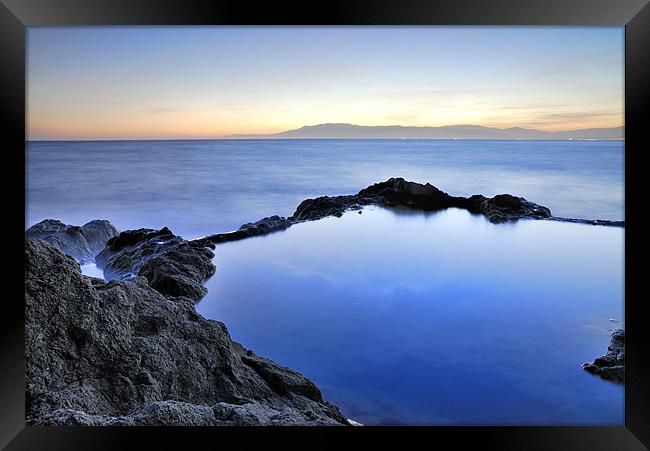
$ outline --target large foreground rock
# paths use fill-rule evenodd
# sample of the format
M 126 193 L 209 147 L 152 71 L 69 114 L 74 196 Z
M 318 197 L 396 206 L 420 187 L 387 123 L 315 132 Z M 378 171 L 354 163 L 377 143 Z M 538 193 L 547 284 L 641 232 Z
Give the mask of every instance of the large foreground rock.
M 300 374 L 258 356 L 232 341 L 223 323 L 205 319 L 195 312 L 193 300 L 185 297 L 165 297 L 151 287 L 143 277 L 108 282 L 83 276 L 76 261 L 44 241 L 25 240 L 25 258 L 26 415 L 28 424 L 78 424 L 111 425 L 152 424 L 177 425 L 259 424 L 334 425 L 348 423 L 336 407 L 325 402 L 316 386 Z
M 46 241 L 59 249 L 63 252 L 74 257 L 82 263 L 94 262 L 95 256 L 105 247 L 107 241 L 118 234 L 118 230 L 107 220 L 93 220 L 81 226 L 67 225 L 57 220 L 47 219 L 30 227 L 26 232 L 26 238 L 33 239 L 40 239 Z
M 587 371 L 600 377 L 623 385 L 625 376 L 624 358 L 625 332 L 621 328 L 612 333 L 610 343 L 607 352 L 604 356 L 596 358 L 593 363 L 584 363 L 582 367 Z

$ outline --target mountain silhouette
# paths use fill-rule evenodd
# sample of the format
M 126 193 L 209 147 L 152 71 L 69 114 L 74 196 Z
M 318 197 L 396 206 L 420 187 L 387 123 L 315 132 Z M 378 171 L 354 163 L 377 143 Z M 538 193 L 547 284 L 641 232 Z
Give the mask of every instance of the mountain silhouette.
M 457 125 L 430 127 L 389 125 L 385 126 L 363 126 L 344 123 L 328 123 L 308 126 L 273 134 L 240 134 L 225 136 L 231 139 L 511 139 L 534 140 L 602 139 L 624 139 L 624 127 L 604 128 L 594 128 L 557 132 L 553 132 L 516 127 L 502 129 L 475 125 Z

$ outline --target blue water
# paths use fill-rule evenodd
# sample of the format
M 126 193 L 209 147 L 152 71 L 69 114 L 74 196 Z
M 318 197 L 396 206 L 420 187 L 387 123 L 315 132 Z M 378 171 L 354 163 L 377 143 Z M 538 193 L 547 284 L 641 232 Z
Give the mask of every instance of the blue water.
M 586 373 L 579 365 L 606 352 L 610 328 L 622 327 L 623 309 L 623 229 L 540 221 L 521 221 L 514 225 L 494 225 L 463 210 L 453 209 L 434 214 L 396 212 L 375 208 L 295 226 L 284 232 L 218 246 L 215 259 L 216 273 L 207 285 L 209 293 L 196 307 L 203 316 L 225 321 L 234 339 L 281 364 L 297 369 L 320 386 L 326 398 L 338 404 L 348 417 L 365 424 L 621 424 L 623 420 L 623 388 Z
M 320 195 L 352 194 L 373 183 L 400 176 L 412 181 L 429 182 L 453 195 L 512 193 L 549 207 L 555 216 L 623 220 L 623 143 L 619 141 L 500 141 L 372 140 L 332 140 L 222 141 L 203 141 L 29 142 L 27 148 L 27 226 L 49 217 L 71 224 L 81 224 L 96 218 L 109 219 L 119 229 L 167 226 L 176 233 L 189 238 L 237 228 L 244 223 L 274 214 L 289 216 L 303 199 Z
M 457 208 L 431 214 L 367 207 L 363 212 L 297 225 L 286 231 L 216 247 L 216 274 L 207 284 L 210 293 L 196 306 L 202 315 L 225 322 L 234 339 L 261 354 L 301 372 L 319 384 L 326 398 L 340 406 L 347 416 L 366 424 L 622 424 L 624 388 L 585 373 L 579 365 L 603 354 L 609 341 L 609 329 L 623 327 L 623 229 L 541 221 L 495 225 Z M 321 140 L 317 141 L 194 141 L 32 142 L 27 145 L 27 226 L 48 217 L 79 225 L 96 218 L 110 219 L 119 229 L 168 226 L 186 239 L 233 229 L 246 222 L 273 214 L 290 215 L 301 200 L 309 197 L 353 193 L 370 184 L 395 176 L 431 183 L 453 195 L 512 193 L 546 206 L 557 216 L 623 220 L 623 143 L 615 141 L 531 142 L 523 141 Z

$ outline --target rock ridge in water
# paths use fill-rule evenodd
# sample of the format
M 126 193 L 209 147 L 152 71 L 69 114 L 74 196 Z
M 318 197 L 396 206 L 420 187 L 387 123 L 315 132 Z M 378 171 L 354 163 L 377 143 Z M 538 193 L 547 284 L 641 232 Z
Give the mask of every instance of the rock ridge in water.
M 45 241 L 25 239 L 25 274 L 26 418 L 29 424 L 140 425 L 339 425 L 348 423 L 336 407 L 324 401 L 318 388 L 302 375 L 261 357 L 232 341 L 223 323 L 205 319 L 196 312 L 193 299 L 181 296 L 165 297 L 150 286 L 145 278 L 139 276 L 123 281 L 108 281 L 82 276 L 78 262 Z
M 341 216 L 346 210 L 372 204 L 384 207 L 404 207 L 416 210 L 427 211 L 441 210 L 454 207 L 467 210 L 472 213 L 483 214 L 491 223 L 501 223 L 525 218 L 534 219 L 547 219 L 551 217 L 551 213 L 548 208 L 538 205 L 523 198 L 505 194 L 495 196 L 491 199 L 481 195 L 475 195 L 468 198 L 456 196 L 452 196 L 428 183 L 424 184 L 406 181 L 402 178 L 392 178 L 384 182 L 377 183 L 359 191 L 356 195 L 340 196 L 324 196 L 303 201 L 298 207 L 290 219 L 295 222 L 315 220 L 330 216 Z
M 105 246 L 108 240 L 118 235 L 118 231 L 108 220 L 94 220 L 87 223 L 82 226 L 66 225 L 60 221 L 52 219 L 46 219 L 32 226 L 25 231 L 26 238 L 43 240 L 58 248 L 65 253 L 72 256 L 78 260 L 83 264 L 93 262 L 96 256 Z
M 624 350 L 625 340 L 625 333 L 623 329 L 618 329 L 612 332 L 609 346 L 607 352 L 604 356 L 596 358 L 593 363 L 583 363 L 582 368 L 591 373 L 613 382 L 623 384 L 625 376 L 625 354 Z
M 286 229 L 297 223 L 317 220 L 331 216 L 341 217 L 347 210 L 359 210 L 368 205 L 377 205 L 383 207 L 403 207 L 423 211 L 433 211 L 451 208 L 461 208 L 475 214 L 481 214 L 494 224 L 516 221 L 522 219 L 550 220 L 607 226 L 624 226 L 624 221 L 593 220 L 553 217 L 549 208 L 510 194 L 500 194 L 490 198 L 477 194 L 468 198 L 450 195 L 429 183 L 423 184 L 407 181 L 402 178 L 391 178 L 386 181 L 373 184 L 353 195 L 323 196 L 303 200 L 290 217 L 273 216 L 264 218 L 254 223 L 243 224 L 237 231 L 215 234 L 194 240 L 192 243 L 213 248 L 217 244 L 258 236 Z

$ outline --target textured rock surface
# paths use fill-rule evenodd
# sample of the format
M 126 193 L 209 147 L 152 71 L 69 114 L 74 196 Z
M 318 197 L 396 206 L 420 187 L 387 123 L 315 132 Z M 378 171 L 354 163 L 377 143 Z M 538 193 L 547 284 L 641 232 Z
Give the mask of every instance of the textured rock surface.
M 340 217 L 348 209 L 358 205 L 367 205 L 371 203 L 372 199 L 360 198 L 356 196 L 336 196 L 334 197 L 324 196 L 312 199 L 307 199 L 301 202 L 294 213 L 290 218 L 294 222 L 318 220 L 325 217 L 332 216 Z
M 106 279 L 124 279 L 135 276 L 144 264 L 169 249 L 174 248 L 184 241 L 181 237 L 173 234 L 166 226 L 159 230 L 149 229 L 141 229 L 124 231 L 108 241 L 103 249 L 96 257 L 97 266 L 104 269 Z
M 593 363 L 584 363 L 582 367 L 587 371 L 603 378 L 614 382 L 623 384 L 625 375 L 624 358 L 625 332 L 621 328 L 612 333 L 610 343 L 607 352 L 604 356 L 596 358 Z
M 181 425 L 254 424 L 348 424 L 336 407 L 325 402 L 316 386 L 298 373 L 260 357 L 231 340 L 225 325 L 217 321 L 207 320 L 196 313 L 193 300 L 185 297 L 165 297 L 151 287 L 143 277 L 108 282 L 83 276 L 76 261 L 43 241 L 25 240 L 26 374 L 27 386 L 26 411 L 28 424 L 81 424 L 104 425 L 154 424 Z
M 215 273 L 215 267 L 211 260 L 215 255 L 209 248 L 200 243 L 189 242 L 171 232 L 167 227 L 158 230 L 142 229 L 125 231 L 108 241 L 105 248 L 96 257 L 97 266 L 102 269 L 107 280 L 117 279 L 124 280 L 136 276 L 142 276 L 146 278 L 150 286 L 162 294 L 175 297 L 182 296 L 198 302 L 208 291 L 203 285 L 204 281 Z
M 293 222 L 281 216 L 275 215 L 270 217 L 266 217 L 256 222 L 243 224 L 237 231 L 216 234 L 191 241 L 195 245 L 212 247 L 216 244 L 244 239 L 249 237 L 263 235 L 273 232 L 286 229 L 291 226 Z
M 479 210 L 481 214 L 485 215 L 491 223 L 501 223 L 511 221 L 515 221 L 522 218 L 537 219 L 547 219 L 551 217 L 551 213 L 549 209 L 531 202 L 523 198 L 506 194 L 497 195 L 492 198 L 486 198 L 481 201 Z
M 483 214 L 490 222 L 497 223 L 512 221 L 525 218 L 532 219 L 547 219 L 551 217 L 551 213 L 548 208 L 535 204 L 525 199 L 507 194 L 498 195 L 491 198 L 487 198 L 481 195 L 475 195 L 468 198 L 451 196 L 428 183 L 422 184 L 407 181 L 402 178 L 392 178 L 386 181 L 378 183 L 361 190 L 357 195 L 330 197 L 326 196 L 313 199 L 307 199 L 300 204 L 290 219 L 295 222 L 309 220 L 316 220 L 328 216 L 341 216 L 344 211 L 363 205 L 373 204 L 385 207 L 407 207 L 415 210 L 430 211 L 439 210 L 453 207 L 465 209 L 473 213 Z
M 59 249 L 63 252 L 74 257 L 82 263 L 86 263 L 93 262 L 96 256 L 105 246 L 108 240 L 117 235 L 118 231 L 109 221 L 103 220 L 93 220 L 82 226 L 67 225 L 57 220 L 47 219 L 30 227 L 26 232 L 26 238 L 33 239 L 40 239 L 46 241 Z

